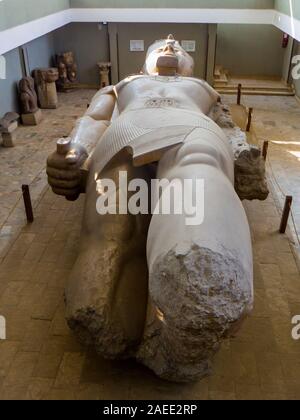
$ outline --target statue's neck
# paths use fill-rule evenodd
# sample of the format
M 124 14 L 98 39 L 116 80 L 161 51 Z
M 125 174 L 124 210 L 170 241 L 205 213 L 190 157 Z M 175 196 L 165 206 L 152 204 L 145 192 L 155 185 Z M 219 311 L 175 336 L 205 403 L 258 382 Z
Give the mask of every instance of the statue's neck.
M 158 69 L 158 75 L 160 76 L 164 76 L 175 77 L 177 74 L 177 69 L 175 68 L 166 68 L 162 67 Z

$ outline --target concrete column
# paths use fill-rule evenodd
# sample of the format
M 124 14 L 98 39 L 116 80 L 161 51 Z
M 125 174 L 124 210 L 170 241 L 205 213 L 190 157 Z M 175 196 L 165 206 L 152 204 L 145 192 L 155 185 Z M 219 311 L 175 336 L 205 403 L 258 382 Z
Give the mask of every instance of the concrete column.
M 207 58 L 206 79 L 206 81 L 211 85 L 213 85 L 214 81 L 214 77 L 215 63 L 216 57 L 217 35 L 217 24 L 209 24 L 208 27 L 208 37 Z
M 115 23 L 109 23 L 108 25 L 109 41 L 110 56 L 111 68 L 111 76 L 112 84 L 115 85 L 119 82 L 119 70 L 118 49 L 118 41 L 117 24 Z

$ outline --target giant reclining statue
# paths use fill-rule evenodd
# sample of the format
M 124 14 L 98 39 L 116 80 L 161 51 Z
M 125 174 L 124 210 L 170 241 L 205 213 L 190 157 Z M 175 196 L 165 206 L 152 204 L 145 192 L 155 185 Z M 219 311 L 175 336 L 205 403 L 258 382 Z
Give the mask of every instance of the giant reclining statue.
M 205 82 L 193 77 L 193 60 L 170 35 L 167 40 L 158 41 L 149 49 L 143 74 L 128 77 L 116 86 L 102 89 L 95 95 L 87 112 L 77 123 L 69 138 L 58 142 L 57 151 L 48 157 L 47 170 L 50 185 L 54 192 L 74 201 L 82 191 L 86 193 L 84 217 L 79 255 L 66 288 L 66 315 L 69 326 L 74 330 L 82 342 L 95 347 L 98 353 L 107 358 L 135 358 L 150 368 L 159 376 L 170 381 L 187 382 L 201 378 L 208 374 L 212 360 L 224 339 L 235 333 L 253 307 L 253 267 L 251 241 L 248 223 L 240 198 L 265 199 L 268 194 L 263 163 L 258 149 L 247 144 L 245 136 L 233 123 L 228 110 L 220 102 L 219 95 Z M 119 174 L 126 172 L 128 180 L 143 179 L 150 185 L 151 179 L 182 180 L 204 180 L 204 221 L 196 226 L 186 224 L 187 214 L 128 214 L 124 211 L 102 215 L 96 209 L 97 200 L 105 193 L 100 183 L 106 178 L 114 181 L 120 194 L 128 194 L 127 185 L 120 181 Z M 157 197 L 157 205 L 164 199 L 165 189 Z

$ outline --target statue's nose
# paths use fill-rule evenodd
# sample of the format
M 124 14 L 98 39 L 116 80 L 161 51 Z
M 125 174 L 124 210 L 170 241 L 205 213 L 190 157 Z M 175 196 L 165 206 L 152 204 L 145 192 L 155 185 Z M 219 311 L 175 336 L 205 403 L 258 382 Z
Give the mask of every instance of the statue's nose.
M 174 45 L 168 44 L 165 48 L 164 50 L 164 54 L 167 55 L 175 55 L 175 50 L 173 46 Z

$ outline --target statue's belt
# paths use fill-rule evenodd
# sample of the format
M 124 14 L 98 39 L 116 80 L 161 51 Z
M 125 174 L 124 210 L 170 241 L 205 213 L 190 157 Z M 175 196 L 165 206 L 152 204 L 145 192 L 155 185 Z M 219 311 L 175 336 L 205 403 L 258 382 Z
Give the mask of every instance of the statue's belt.
M 123 113 L 116 119 L 105 133 L 97 147 L 97 156 L 100 156 L 101 161 L 96 163 L 101 166 L 97 169 L 101 171 L 108 162 L 116 155 L 123 150 L 132 156 L 134 166 L 140 166 L 159 161 L 164 153 L 171 148 L 184 143 L 188 136 L 196 129 L 202 129 L 206 131 L 213 132 L 221 141 L 228 150 L 231 149 L 227 139 L 222 131 L 213 121 L 203 114 L 180 109 L 151 109 L 151 112 L 145 112 L 145 108 L 138 110 L 134 110 Z

